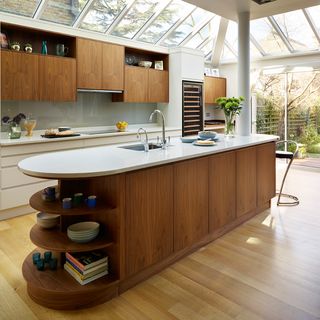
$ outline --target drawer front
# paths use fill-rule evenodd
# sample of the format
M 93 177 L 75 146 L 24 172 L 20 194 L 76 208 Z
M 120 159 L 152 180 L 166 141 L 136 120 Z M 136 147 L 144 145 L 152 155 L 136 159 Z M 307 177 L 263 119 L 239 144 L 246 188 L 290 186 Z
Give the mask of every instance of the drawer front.
M 57 180 L 50 180 L 41 183 L 37 183 L 35 184 L 1 190 L 1 194 L 0 203 L 1 205 L 0 210 L 2 210 L 16 207 L 24 205 L 27 205 L 29 202 L 29 198 L 36 192 L 48 186 L 52 186 L 57 184 Z
M 24 174 L 16 167 L 11 167 L 9 168 L 5 168 L 1 169 L 1 188 L 8 188 L 17 187 L 23 185 L 41 182 L 46 181 L 43 179 L 35 178 Z
M 77 148 L 81 148 L 83 145 L 83 139 L 78 139 L 80 140 L 75 140 L 55 142 L 49 142 L 29 144 L 25 144 L 10 146 L 1 146 L 1 151 L 2 157 L 16 155 L 23 155 L 30 154 L 31 150 L 34 153 L 43 153 L 53 151 L 65 150 Z

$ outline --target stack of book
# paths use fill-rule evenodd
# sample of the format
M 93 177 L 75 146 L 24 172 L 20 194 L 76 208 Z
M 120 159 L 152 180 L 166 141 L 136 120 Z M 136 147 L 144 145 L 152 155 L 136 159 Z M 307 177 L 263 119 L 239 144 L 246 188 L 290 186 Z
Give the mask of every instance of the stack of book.
M 100 251 L 91 251 L 93 252 L 70 253 L 66 252 L 66 262 L 64 265 L 64 269 L 82 285 L 84 285 L 101 277 L 108 274 L 108 256 L 104 252 Z

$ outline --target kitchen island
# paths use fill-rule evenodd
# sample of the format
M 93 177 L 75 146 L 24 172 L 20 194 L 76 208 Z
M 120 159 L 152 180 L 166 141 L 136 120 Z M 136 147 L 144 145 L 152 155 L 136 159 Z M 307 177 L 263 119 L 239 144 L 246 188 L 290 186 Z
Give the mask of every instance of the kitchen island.
M 59 180 L 60 198 L 68 197 L 78 192 L 97 195 L 98 207 L 89 210 L 84 206 L 67 210 L 60 209 L 61 205 L 60 200 L 52 203 L 45 203 L 41 198 L 41 191 L 30 198 L 30 205 L 37 210 L 61 214 L 59 230 L 43 230 L 36 225 L 32 229 L 30 235 L 32 242 L 39 247 L 58 252 L 61 265 L 65 262 L 65 252 L 87 251 L 101 249 L 109 255 L 109 275 L 83 286 L 79 284 L 61 267 L 56 271 L 37 271 L 32 264 L 31 253 L 26 259 L 23 265 L 23 273 L 27 283 L 29 295 L 37 302 L 45 306 L 58 309 L 88 307 L 108 300 L 163 269 L 167 266 L 220 236 L 269 207 L 271 198 L 275 196 L 275 142 L 278 137 L 265 135 L 253 135 L 225 140 L 222 135 L 215 146 L 196 146 L 191 144 L 181 143 L 180 139 L 171 139 L 171 145 L 166 150 L 158 149 L 147 152 L 124 149 L 119 146 L 109 146 L 59 152 L 41 155 L 26 159 L 19 163 L 20 170 L 34 177 Z M 86 220 L 92 220 L 100 222 L 102 230 L 98 238 L 86 244 L 80 245 L 69 240 L 66 236 L 66 228 L 72 223 Z

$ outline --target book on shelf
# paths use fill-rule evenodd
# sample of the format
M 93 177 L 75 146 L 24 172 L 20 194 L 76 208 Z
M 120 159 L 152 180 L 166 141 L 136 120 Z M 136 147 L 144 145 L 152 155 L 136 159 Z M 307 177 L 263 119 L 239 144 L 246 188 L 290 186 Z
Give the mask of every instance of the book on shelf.
M 106 262 L 104 262 L 91 268 L 85 270 L 81 270 L 73 261 L 66 258 L 66 262 L 68 263 L 77 271 L 82 275 L 86 275 L 93 272 L 97 271 L 101 271 L 107 269 L 108 269 L 108 261 Z
M 87 270 L 82 271 L 77 268 L 71 261 L 67 260 L 66 259 L 66 264 L 76 272 L 82 280 L 85 279 L 89 278 L 100 272 L 107 270 L 108 270 L 108 263 L 104 263 L 98 266 L 96 266 Z
M 96 250 L 96 251 L 87 252 L 71 253 L 66 252 L 66 258 L 70 261 L 72 261 L 75 265 L 79 267 L 79 269 L 83 271 L 108 261 L 108 257 L 105 252 L 104 252 L 100 250 Z
M 64 264 L 64 269 L 77 281 L 82 285 L 88 284 L 89 283 L 104 276 L 108 274 L 108 270 L 103 271 L 94 275 L 90 277 L 85 279 L 81 279 L 81 278 L 74 268 L 70 267 L 71 266 L 67 263 Z

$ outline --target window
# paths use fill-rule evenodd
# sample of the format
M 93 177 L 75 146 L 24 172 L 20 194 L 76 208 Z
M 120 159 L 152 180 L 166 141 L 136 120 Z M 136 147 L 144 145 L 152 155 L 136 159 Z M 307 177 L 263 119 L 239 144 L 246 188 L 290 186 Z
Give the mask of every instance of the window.
M 0 0 L 0 5 L 1 11 L 2 11 L 19 15 L 31 17 L 33 16 L 41 0 Z

